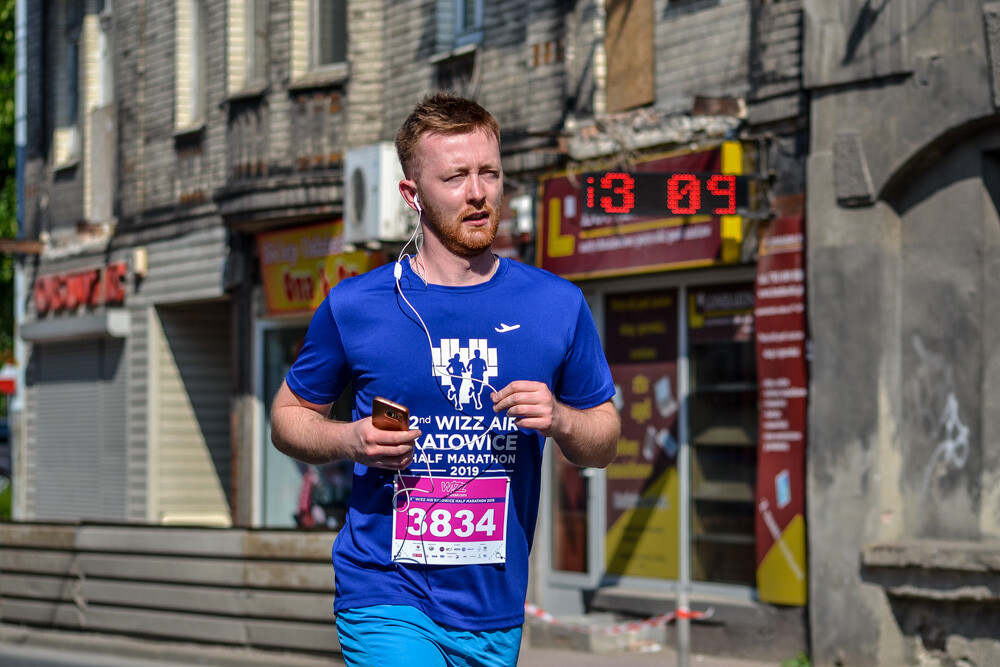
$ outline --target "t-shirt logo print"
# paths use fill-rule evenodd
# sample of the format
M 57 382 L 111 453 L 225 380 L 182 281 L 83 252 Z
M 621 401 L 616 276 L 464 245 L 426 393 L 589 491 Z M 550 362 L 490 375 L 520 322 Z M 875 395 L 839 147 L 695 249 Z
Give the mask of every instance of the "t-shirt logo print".
M 464 405 L 472 404 L 476 410 L 483 408 L 483 395 L 488 396 L 490 390 L 487 384 L 493 378 L 498 377 L 497 348 L 489 347 L 487 339 L 470 339 L 464 348 L 458 339 L 441 339 L 440 346 L 432 349 L 435 373 L 441 383 L 447 390 L 447 397 L 458 410 Z

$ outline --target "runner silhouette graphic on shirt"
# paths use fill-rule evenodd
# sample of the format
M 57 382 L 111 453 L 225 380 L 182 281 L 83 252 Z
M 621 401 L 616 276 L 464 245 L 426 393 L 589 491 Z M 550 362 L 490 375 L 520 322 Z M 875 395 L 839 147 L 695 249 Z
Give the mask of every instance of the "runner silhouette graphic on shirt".
M 465 382 L 464 375 L 466 368 L 465 364 L 460 360 L 460 354 L 456 353 L 451 359 L 446 369 L 450 376 L 452 381 L 448 394 L 448 399 L 453 401 L 457 409 L 461 409 L 461 400 L 462 386 Z
M 481 358 L 481 353 L 479 349 L 474 350 L 474 358 L 469 361 L 468 367 L 472 379 L 471 396 L 476 409 L 482 409 L 482 403 L 481 396 L 486 386 L 484 379 L 485 373 L 488 367 L 487 362 Z

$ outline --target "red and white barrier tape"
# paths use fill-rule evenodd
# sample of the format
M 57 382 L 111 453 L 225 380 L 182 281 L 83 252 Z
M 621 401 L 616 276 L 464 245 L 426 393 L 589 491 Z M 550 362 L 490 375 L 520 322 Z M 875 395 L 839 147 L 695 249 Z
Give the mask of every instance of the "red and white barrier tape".
M 648 627 L 652 627 L 668 623 L 679 618 L 694 620 L 701 620 L 709 618 L 714 614 L 714 609 L 710 607 L 706 611 L 700 612 L 684 608 L 680 608 L 672 612 L 655 616 L 647 619 L 628 622 L 607 627 L 597 627 L 563 623 L 553 616 L 536 605 L 526 602 L 524 606 L 526 615 L 537 620 L 563 628 L 585 634 L 617 635 L 624 632 L 635 631 Z

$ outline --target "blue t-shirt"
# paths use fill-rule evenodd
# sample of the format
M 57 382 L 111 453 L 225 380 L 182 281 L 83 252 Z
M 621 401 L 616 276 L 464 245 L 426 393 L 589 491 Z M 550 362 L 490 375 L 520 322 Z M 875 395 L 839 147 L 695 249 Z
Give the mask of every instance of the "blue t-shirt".
M 318 405 L 334 401 L 351 381 L 354 420 L 370 415 L 373 397 L 382 396 L 409 407 L 412 427 L 421 428 L 413 474 L 425 474 L 429 464 L 435 478 L 476 476 L 510 478 L 510 499 L 507 516 L 507 551 L 504 563 L 439 566 L 392 562 L 393 472 L 355 464 L 350 508 L 333 548 L 336 589 L 335 610 L 383 604 L 407 604 L 419 609 L 437 622 L 468 630 L 499 629 L 521 624 L 528 577 L 528 557 L 537 518 L 543 439 L 536 431 L 518 430 L 505 413 L 494 414 L 490 393 L 518 379 L 545 382 L 560 402 L 579 409 L 595 407 L 614 396 L 612 379 L 590 310 L 577 286 L 544 270 L 501 258 L 496 274 L 486 283 L 464 287 L 427 286 L 405 263 L 399 285 L 420 319 L 397 293 L 392 263 L 338 284 L 315 313 L 303 346 L 286 379 L 293 393 Z

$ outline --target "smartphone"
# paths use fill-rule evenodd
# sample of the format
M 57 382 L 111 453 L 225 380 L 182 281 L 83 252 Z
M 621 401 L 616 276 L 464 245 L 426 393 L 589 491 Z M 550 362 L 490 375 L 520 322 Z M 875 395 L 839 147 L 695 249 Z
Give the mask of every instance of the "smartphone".
M 373 401 L 372 416 L 372 422 L 375 427 L 384 430 L 404 431 L 409 430 L 409 411 L 406 407 L 382 397 L 376 396 Z

